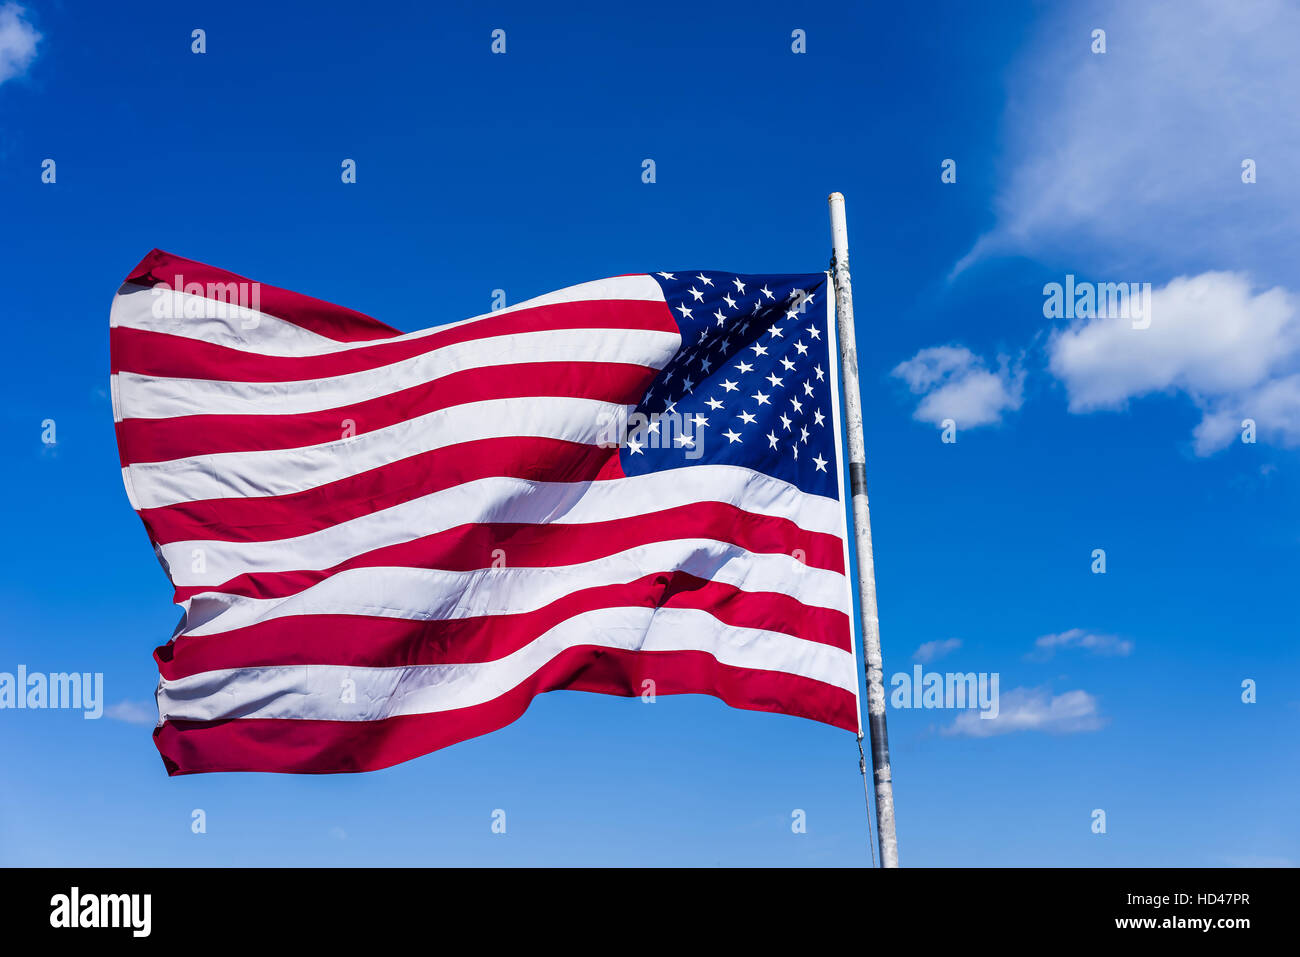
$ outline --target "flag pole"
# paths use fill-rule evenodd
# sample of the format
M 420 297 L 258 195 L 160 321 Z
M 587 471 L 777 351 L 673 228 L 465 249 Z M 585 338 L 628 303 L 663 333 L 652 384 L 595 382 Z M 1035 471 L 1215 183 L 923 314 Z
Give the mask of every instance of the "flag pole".
M 845 405 L 851 493 L 852 497 L 863 653 L 865 663 L 867 716 L 876 799 L 876 819 L 881 865 L 885 867 L 899 867 L 886 719 L 886 705 L 865 467 L 865 447 L 854 324 L 844 196 L 837 191 L 828 196 L 834 256 L 832 266 L 836 300 L 837 330 Z

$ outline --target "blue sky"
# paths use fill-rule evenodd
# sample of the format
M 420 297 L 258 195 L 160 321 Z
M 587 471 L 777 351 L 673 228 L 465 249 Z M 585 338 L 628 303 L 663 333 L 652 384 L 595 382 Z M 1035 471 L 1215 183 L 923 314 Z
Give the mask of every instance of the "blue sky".
M 1297 9 L 1285 3 L 1130 3 L 577 5 L 542 11 L 521 3 L 448 11 L 439 5 L 257 4 L 0 6 L 0 186 L 8 366 L 2 407 L 6 549 L 0 550 L 0 670 L 103 672 L 113 716 L 90 722 L 72 711 L 0 711 L 0 746 L 9 769 L 0 797 L 0 864 L 511 864 L 860 865 L 870 861 L 856 748 L 851 735 L 801 719 L 733 710 L 705 696 L 633 700 L 566 692 L 544 695 L 509 728 L 382 772 L 354 776 L 202 775 L 168 780 L 150 738 L 155 646 L 168 638 L 179 612 L 119 480 L 108 392 L 108 306 L 120 279 L 153 246 L 357 309 L 407 331 L 488 311 L 496 288 L 514 302 L 585 279 L 657 269 L 815 272 L 829 260 L 826 193 L 847 195 L 886 675 L 946 648 L 926 669 L 999 673 L 1003 718 L 985 728 L 954 710 L 889 710 L 901 859 L 907 865 L 1235 865 L 1300 863 L 1296 589 L 1300 563 L 1300 330 Z M 1071 274 L 1081 281 L 1151 283 L 1152 325 L 1045 318 L 1043 286 Z M 507 54 L 489 53 L 494 28 L 506 30 Z M 339 181 L 344 158 L 357 160 L 357 184 Z M 1257 442 L 1240 441 L 1240 419 L 1256 420 Z M 206 30 L 207 53 L 191 53 L 192 29 Z M 507 834 L 491 833 L 493 810 L 507 811 Z M 791 832 L 793 810 L 807 812 L 807 834 Z M 944 418 L 957 422 L 957 442 L 940 441 Z M 1095 548 L 1106 549 L 1106 574 L 1091 573 Z M 193 809 L 206 812 L 207 833 L 191 833 Z M 1093 809 L 1106 811 L 1106 834 L 1092 833 Z M 806 31 L 807 53 L 791 52 L 794 29 Z M 956 183 L 941 182 L 943 160 L 956 160 Z M 41 443 L 45 419 L 55 420 L 57 444 Z M 56 161 L 56 182 L 42 183 L 42 160 Z

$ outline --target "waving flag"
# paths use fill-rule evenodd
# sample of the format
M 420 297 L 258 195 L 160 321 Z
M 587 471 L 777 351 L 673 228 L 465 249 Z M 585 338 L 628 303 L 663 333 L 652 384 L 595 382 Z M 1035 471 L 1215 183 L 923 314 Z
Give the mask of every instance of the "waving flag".
M 229 770 L 332 772 L 378 769 L 502 727 L 520 717 L 536 694 L 565 688 L 622 695 L 708 693 L 735 707 L 796 715 L 857 731 L 859 718 L 842 488 L 833 320 L 825 275 L 752 275 L 707 271 L 631 275 L 582 284 L 468 320 L 404 334 L 364 315 L 155 250 L 127 278 L 111 308 L 112 395 L 124 483 L 185 612 L 172 639 L 154 653 L 159 668 L 157 746 L 171 774 Z

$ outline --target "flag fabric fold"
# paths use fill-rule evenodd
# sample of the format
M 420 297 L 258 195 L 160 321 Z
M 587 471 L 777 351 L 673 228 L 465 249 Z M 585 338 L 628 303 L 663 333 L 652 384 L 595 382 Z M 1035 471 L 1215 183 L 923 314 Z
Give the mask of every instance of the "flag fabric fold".
M 124 483 L 184 612 L 175 635 L 154 653 L 160 673 L 155 741 L 170 774 L 238 770 L 319 773 L 379 769 L 502 727 L 520 717 L 537 694 L 562 689 L 629 696 L 709 693 L 734 707 L 802 716 L 856 732 L 860 717 L 848 571 L 833 315 L 825 274 L 753 275 L 706 271 L 621 276 L 574 286 L 477 317 L 405 334 L 359 313 L 155 250 L 131 273 L 114 298 L 111 319 L 112 398 Z

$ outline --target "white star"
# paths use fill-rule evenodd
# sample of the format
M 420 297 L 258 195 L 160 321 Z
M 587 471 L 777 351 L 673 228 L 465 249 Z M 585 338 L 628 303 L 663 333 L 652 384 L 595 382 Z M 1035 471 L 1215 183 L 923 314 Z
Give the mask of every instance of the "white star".
M 824 372 L 819 364 L 814 367 L 815 374 L 818 381 L 822 381 L 824 377 Z
M 660 424 L 658 417 L 654 417 L 647 427 L 649 431 L 658 433 Z
M 728 294 L 724 294 L 724 300 L 730 308 L 734 309 L 736 306 L 736 301 L 731 298 Z
M 814 325 L 812 325 L 806 328 L 813 339 L 820 339 L 820 330 Z
M 628 441 L 628 445 L 633 455 L 638 454 L 642 454 L 642 444 L 632 437 Z
M 717 309 L 714 314 L 717 321 L 716 325 L 721 326 L 725 322 L 725 318 L 720 309 Z
M 805 355 L 809 348 L 800 341 L 794 344 L 796 349 L 800 355 Z
M 791 448 L 792 448 L 794 458 L 797 462 L 798 456 L 798 449 L 797 445 L 792 444 Z
M 712 280 L 702 274 L 698 274 L 696 278 L 705 285 L 712 286 Z
M 692 286 L 688 291 L 695 299 L 697 301 L 702 301 L 703 297 L 702 292 L 698 291 Z
M 824 417 L 823 413 L 819 410 L 814 410 L 814 416 L 815 424 L 820 426 L 824 425 Z
M 773 372 L 766 377 L 773 387 L 778 387 L 782 384 L 783 380 L 781 377 L 777 377 Z
M 692 314 L 692 310 L 686 307 L 684 304 L 680 304 L 677 308 L 682 314 L 683 318 L 689 318 Z
M 765 436 L 769 441 L 771 449 L 776 449 L 778 438 L 774 431 L 771 431 Z
M 739 293 L 743 294 L 745 290 L 745 284 L 739 280 L 738 276 L 737 278 L 732 279 L 734 284 L 738 290 Z
M 808 430 L 804 427 L 801 426 L 801 441 L 807 444 L 808 440 L 809 434 Z
M 791 361 L 786 358 L 782 358 L 780 361 L 786 371 L 791 371 L 795 368 L 795 364 Z
M 791 307 L 786 314 L 786 319 L 792 319 L 797 318 L 799 313 L 797 307 Z
M 785 414 L 781 414 L 779 417 L 786 431 L 789 431 L 791 427 L 791 421 Z
M 807 293 L 804 298 L 803 302 L 807 304 L 812 304 L 815 294 L 816 293 Z
M 759 291 L 770 300 L 774 300 L 774 296 L 766 286 L 766 285 Z
M 674 401 L 667 404 L 663 410 L 665 414 L 672 414 L 675 410 L 676 401 Z
M 753 370 L 753 366 L 749 364 L 742 361 L 734 367 L 743 373 L 746 373 Z
M 698 428 L 708 427 L 708 419 L 700 414 L 696 413 L 693 417 L 692 420 Z M 806 437 L 806 429 L 805 432 Z
M 710 406 L 711 409 L 715 410 L 722 408 L 724 404 L 720 401 L 715 399 L 706 400 L 706 404 Z
M 814 457 L 814 462 L 818 471 L 826 471 L 827 460 L 823 459 L 819 455 Z
M 662 277 L 670 280 L 674 280 L 676 278 L 673 274 L 665 272 L 660 272 L 657 274 Z
M 777 326 L 773 325 L 768 330 L 771 335 L 775 337 L 779 338 L 783 337 L 783 331 L 778 328 Z
M 794 408 L 796 412 L 802 412 L 802 406 L 797 397 L 791 397 L 791 401 Z
M 754 343 L 751 347 L 757 356 L 767 354 L 767 348 L 758 343 Z
M 675 437 L 675 442 L 680 446 L 694 448 L 694 439 L 686 436 L 680 436 Z
M 721 384 L 726 392 L 735 391 L 738 387 L 738 383 L 728 380 L 724 380 L 722 384 Z
M 769 396 L 760 392 L 759 392 L 750 397 L 755 399 L 761 407 L 761 405 L 769 404 Z
M 746 411 L 742 411 L 739 415 L 743 424 L 750 424 L 756 421 L 756 417 Z
M 729 444 L 733 444 L 742 440 L 740 434 L 730 430 L 728 430 L 722 434 L 729 440 Z
M 813 396 L 813 388 L 808 380 L 803 383 L 804 392 L 808 396 Z

